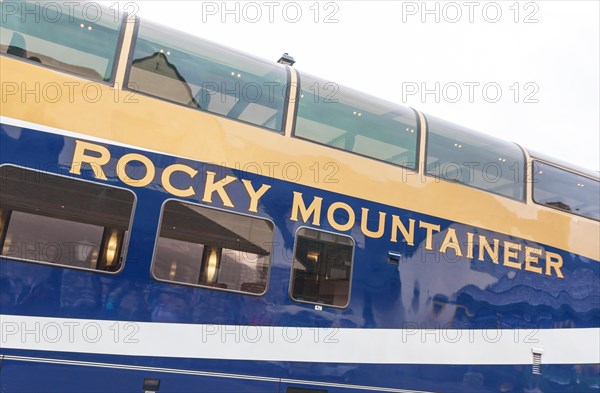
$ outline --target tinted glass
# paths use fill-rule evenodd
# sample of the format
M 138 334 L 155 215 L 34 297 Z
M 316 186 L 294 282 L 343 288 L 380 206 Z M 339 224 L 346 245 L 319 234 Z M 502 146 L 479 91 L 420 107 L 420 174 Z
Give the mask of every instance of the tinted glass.
M 130 192 L 105 186 L 9 166 L 2 166 L 0 170 L 0 236 L 1 252 L 3 256 L 30 261 L 58 264 L 66 266 L 115 272 L 121 268 L 125 239 L 128 232 L 135 199 Z
M 533 199 L 537 203 L 600 221 L 600 181 L 596 180 L 567 171 L 539 161 L 534 161 L 533 188 Z
M 170 201 L 165 204 L 152 270 L 156 279 L 186 284 L 206 286 L 255 294 L 261 294 L 265 292 L 267 284 L 273 235 L 273 228 L 270 222 L 260 219 L 212 209 L 176 201 Z
M 463 184 L 519 200 L 524 200 L 524 180 L 525 160 L 523 152 L 516 144 L 500 140 L 434 117 L 427 116 L 428 131 L 427 138 L 427 150 L 426 173 L 450 181 Z
M 196 37 L 157 26 L 141 21 L 129 78 L 129 88 L 181 104 L 251 123 L 274 130 L 281 131 L 283 126 L 283 112 L 287 91 L 287 72 L 284 66 L 273 62 L 267 62 L 214 44 Z
M 80 75 L 90 79 L 107 81 L 111 79 L 121 25 L 121 18 L 115 16 L 115 11 L 102 8 L 96 3 L 69 2 L 70 4 L 59 2 L 43 2 L 3 1 L 0 5 L 2 11 L 0 33 L 0 52 Z
M 375 98 L 337 84 L 301 74 L 301 90 L 298 106 L 295 136 L 390 163 L 414 169 L 416 165 L 418 133 L 417 118 L 413 110 Z
M 351 272 L 352 268 L 353 248 L 354 244 L 352 238 L 306 228 L 302 228 L 298 232 L 296 240 L 291 286 L 291 295 L 295 300 L 330 305 L 338 307 L 345 307 L 349 301 Z

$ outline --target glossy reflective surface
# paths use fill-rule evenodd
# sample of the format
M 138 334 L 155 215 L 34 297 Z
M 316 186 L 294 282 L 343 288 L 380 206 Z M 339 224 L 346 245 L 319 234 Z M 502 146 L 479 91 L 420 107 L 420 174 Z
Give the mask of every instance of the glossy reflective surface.
M 518 145 L 501 140 L 431 116 L 427 116 L 428 129 L 426 171 L 429 174 L 450 181 L 460 183 L 519 200 L 523 200 L 525 195 L 525 155 Z
M 40 2 L 28 2 L 17 0 L 0 3 L 2 21 L 0 39 L 0 52 L 38 64 L 83 76 L 90 79 L 100 81 L 109 81 L 113 76 L 113 67 L 117 53 L 121 23 L 120 18 L 109 9 L 101 9 L 98 5 L 90 6 L 83 3 L 70 3 L 68 9 L 55 4 L 40 5 Z M 53 100 L 58 100 L 60 93 L 56 92 L 56 85 L 48 95 Z
M 128 83 L 129 88 L 163 99 L 246 122 L 277 131 L 283 130 L 283 114 L 288 88 L 287 72 L 283 65 L 269 62 L 232 51 L 196 37 L 169 30 L 146 21 L 141 21 L 134 51 Z
M 596 220 L 600 220 L 600 182 L 596 179 L 579 175 L 540 161 L 534 161 L 533 184 L 533 198 L 535 202 L 574 214 L 579 215 Z
M 373 97 L 338 84 L 302 73 L 300 77 L 300 91 L 294 136 L 339 149 L 393 164 L 413 169 L 416 168 L 419 131 L 417 116 L 413 110 Z
M 424 214 L 233 169 L 221 168 L 220 177 L 229 175 L 272 186 L 258 204 L 256 216 L 272 220 L 275 224 L 269 289 L 260 297 L 205 288 L 198 288 L 157 281 L 149 273 L 158 230 L 161 205 L 172 196 L 156 183 L 143 187 L 126 186 L 110 169 L 119 157 L 134 151 L 148 157 L 159 170 L 178 162 L 202 171 L 202 163 L 120 146 L 107 145 L 112 157 L 106 168 L 107 179 L 103 184 L 131 188 L 138 198 L 123 272 L 115 276 L 19 261 L 4 256 L 0 262 L 0 312 L 4 315 L 17 315 L 143 322 L 312 327 L 366 329 L 446 328 L 451 329 L 511 329 L 598 328 L 600 309 L 600 273 L 597 261 L 545 244 L 524 240 L 513 234 L 502 234 Z M 204 360 L 200 357 L 192 359 L 155 358 L 152 363 L 161 367 L 240 373 L 266 376 L 437 391 L 527 391 L 534 389 L 551 392 L 571 389 L 595 391 L 599 371 L 591 365 L 547 365 L 542 376 L 532 376 L 527 366 L 411 365 L 306 364 L 285 362 Z M 311 304 L 295 302 L 288 294 L 295 233 L 305 223 L 290 220 L 292 192 L 301 192 L 305 201 L 311 201 L 317 196 L 323 198 L 323 213 L 336 201 L 344 201 L 355 213 L 364 208 L 373 213 L 367 226 L 375 232 L 379 211 L 400 217 L 406 226 L 413 219 L 417 224 L 412 243 L 391 241 L 389 233 L 379 238 L 365 236 L 359 222 L 347 232 L 355 241 L 353 276 L 350 304 L 344 309 L 325 307 L 320 312 Z M 50 164 L 55 173 L 68 175 L 75 144 L 74 138 L 2 124 L 0 151 L 2 159 L 16 165 L 31 166 L 31 156 Z M 555 270 L 539 273 L 514 268 L 505 262 L 506 242 L 527 246 L 558 255 L 564 260 L 560 270 L 564 278 L 557 277 Z M 468 246 L 464 244 L 439 251 L 448 241 L 448 233 L 455 233 L 457 239 L 468 239 L 468 234 L 484 236 L 491 244 L 498 239 L 499 264 L 486 252 L 479 261 L 479 247 L 474 245 L 474 258 L 467 257 Z M 228 209 L 219 198 L 212 202 L 212 206 L 239 213 L 247 213 L 247 194 L 241 180 L 226 187 L 236 207 Z M 17 386 L 14 381 L 24 370 L 20 362 L 5 360 L 1 370 L 6 386 Z M 79 360 L 144 364 L 149 359 L 101 355 L 76 355 Z M 235 389 L 235 381 L 209 381 L 206 389 Z M 93 180 L 95 176 L 91 168 L 83 168 L 80 179 Z M 388 250 L 394 250 L 403 256 L 396 264 L 389 261 Z M 40 352 L 8 350 L 6 354 L 44 355 Z M 440 226 L 428 236 L 421 223 Z M 318 227 L 334 232 L 331 222 L 323 219 Z M 117 385 L 106 382 L 107 390 L 116 390 Z M 201 188 L 206 180 L 198 177 L 196 186 Z M 184 184 L 174 178 L 174 185 L 182 189 Z M 197 203 L 196 196 L 182 200 Z M 539 266 L 549 261 L 540 258 Z

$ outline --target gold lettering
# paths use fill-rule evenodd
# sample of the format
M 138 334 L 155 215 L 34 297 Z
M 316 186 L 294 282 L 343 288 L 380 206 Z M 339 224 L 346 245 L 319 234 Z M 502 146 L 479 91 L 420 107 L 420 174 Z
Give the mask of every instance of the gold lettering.
M 318 197 L 314 197 L 311 203 L 307 209 L 303 199 L 302 194 L 298 192 L 294 192 L 293 203 L 290 219 L 294 221 L 298 221 L 298 214 L 299 212 L 302 218 L 305 223 L 309 221 L 311 214 L 313 217 L 312 224 L 316 226 L 320 226 L 320 219 L 322 202 L 322 198 Z
M 521 244 L 519 244 L 507 241 L 504 241 L 504 259 L 503 264 L 510 267 L 521 270 L 522 266 L 522 262 L 518 262 L 517 260 L 519 256 L 519 252 L 521 249 Z
M 198 171 L 186 165 L 180 164 L 174 164 L 165 168 L 161 176 L 161 180 L 162 184 L 166 191 L 176 196 L 181 197 L 188 197 L 192 196 L 196 193 L 191 185 L 186 189 L 180 189 L 173 186 L 171 182 L 171 175 L 175 172 L 182 172 L 188 174 L 190 178 L 194 178 L 198 172 Z
M 142 155 L 135 153 L 131 153 L 123 156 L 117 161 L 117 169 L 116 171 L 119 178 L 128 185 L 135 187 L 144 187 L 151 183 L 155 175 L 155 169 L 154 165 L 150 159 Z M 127 165 L 133 161 L 137 161 L 143 164 L 146 169 L 145 175 L 140 179 L 136 179 L 132 178 L 127 174 L 126 169 Z
M 408 245 L 414 246 L 414 229 L 415 219 L 409 219 L 409 227 L 408 231 L 400 219 L 400 217 L 396 215 L 392 215 L 392 225 L 391 242 L 397 242 L 397 229 L 401 232 L 403 237 Z
M 420 221 L 420 228 L 425 228 L 426 230 L 426 249 L 428 250 L 433 250 L 432 243 L 433 238 L 432 240 L 433 231 L 439 232 L 440 230 L 440 225 L 436 225 L 422 221 Z
M 251 212 L 257 212 L 258 207 L 258 203 L 260 199 L 271 187 L 270 185 L 263 184 L 259 190 L 254 190 L 253 186 L 250 180 L 241 180 L 250 198 L 250 201 L 248 210 Z
M 484 249 L 491 258 L 493 263 L 497 264 L 499 263 L 498 258 L 499 239 L 493 239 L 494 246 L 493 250 L 489 244 L 486 237 L 482 235 L 479 235 L 479 252 L 478 261 L 484 261 Z
M 473 254 L 474 240 L 473 242 L 474 235 L 473 233 L 467 232 L 467 253 L 466 257 L 470 259 L 472 259 L 474 258 Z
M 341 202 L 334 202 L 329 208 L 327 214 L 328 220 L 330 225 L 335 229 L 339 231 L 345 231 L 349 230 L 354 226 L 355 220 L 355 214 L 351 207 L 345 203 Z M 335 221 L 335 211 L 339 209 L 345 210 L 348 214 L 348 220 L 345 224 L 341 224 Z
M 558 278 L 564 278 L 561 269 L 563 265 L 563 261 L 562 257 L 558 254 L 550 252 L 546 252 L 546 267 L 545 274 L 551 276 L 553 268 Z
M 539 266 L 533 266 L 539 264 L 538 256 L 542 256 L 542 250 L 537 248 L 529 247 L 525 246 L 525 270 L 528 271 L 537 273 L 542 275 L 542 268 Z
M 455 229 L 451 228 L 448 228 L 442 245 L 440 248 L 440 252 L 446 253 L 448 248 L 454 249 L 456 256 L 462 256 L 462 251 L 460 247 Z
M 386 213 L 382 212 L 379 212 L 379 219 L 378 230 L 375 232 L 368 230 L 368 219 L 369 209 L 365 208 L 362 208 L 361 223 L 361 231 L 367 236 L 373 238 L 380 238 L 383 236 L 385 228 L 385 221 Z
M 75 149 L 73 156 L 71 167 L 69 172 L 73 174 L 81 175 L 81 169 L 84 163 L 89 164 L 94 173 L 95 178 L 103 180 L 108 180 L 103 170 L 102 166 L 107 164 L 110 160 L 111 156 L 109 150 L 104 146 L 76 140 Z M 94 156 L 87 154 L 87 151 L 96 152 L 99 156 Z
M 203 202 L 212 203 L 212 194 L 216 191 L 222 201 L 224 206 L 229 207 L 235 207 L 228 195 L 224 187 L 227 185 L 237 181 L 236 177 L 227 175 L 226 177 L 215 182 L 216 173 L 211 171 L 207 171 L 207 177 L 203 199 L 202 200 Z

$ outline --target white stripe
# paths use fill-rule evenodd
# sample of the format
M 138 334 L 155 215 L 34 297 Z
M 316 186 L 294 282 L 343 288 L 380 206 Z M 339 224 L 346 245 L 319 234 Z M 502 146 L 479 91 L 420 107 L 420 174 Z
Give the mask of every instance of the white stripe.
M 0 315 L 0 339 L 2 348 L 134 356 L 154 356 L 182 358 L 339 363 L 377 364 L 440 364 L 453 365 L 476 364 L 485 365 L 532 364 L 532 348 L 543 349 L 542 364 L 600 364 L 600 328 L 572 329 L 511 330 L 425 329 L 340 329 L 188 324 L 113 321 Z

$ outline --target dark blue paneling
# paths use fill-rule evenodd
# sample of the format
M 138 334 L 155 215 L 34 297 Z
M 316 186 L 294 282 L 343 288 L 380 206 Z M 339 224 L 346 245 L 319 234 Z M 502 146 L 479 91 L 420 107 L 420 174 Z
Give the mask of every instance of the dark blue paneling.
M 418 213 L 258 175 L 128 148 L 106 145 L 114 158 L 107 168 L 114 168 L 117 159 L 126 153 L 137 152 L 150 158 L 159 169 L 174 163 L 186 164 L 203 172 L 207 169 L 215 170 L 220 178 L 227 174 L 271 185 L 272 189 L 261 199 L 258 216 L 272 220 L 276 225 L 270 281 L 267 293 L 259 297 L 157 282 L 150 277 L 150 266 L 161 206 L 170 197 L 158 182 L 142 188 L 128 187 L 116 177 L 113 170 L 107 170 L 108 180 L 101 183 L 132 189 L 138 197 L 125 268 L 118 276 L 112 276 L 0 258 L 0 314 L 135 321 L 288 326 L 366 328 L 517 328 L 600 327 L 600 275 L 598 262 L 563 250 Z M 344 309 L 326 307 L 318 313 L 312 305 L 296 303 L 289 298 L 288 291 L 294 235 L 302 223 L 289 221 L 293 191 L 301 191 L 307 203 L 315 196 L 324 197 L 323 210 L 336 201 L 346 201 L 357 213 L 364 206 L 374 213 L 381 211 L 408 219 L 423 220 L 456 230 L 461 239 L 467 231 L 501 239 L 530 244 L 560 254 L 565 262 L 563 280 L 512 269 L 486 261 L 469 260 L 424 250 L 424 231 L 416 231 L 415 248 L 390 242 L 389 234 L 380 239 L 366 238 L 356 229 L 351 232 L 356 242 L 354 270 L 350 306 Z M 590 366 L 548 366 L 552 373 L 535 380 L 525 366 L 446 366 L 346 365 L 185 360 L 156 358 L 135 360 L 140 365 L 240 373 L 287 378 L 441 391 L 527 391 L 537 386 L 544 391 L 584 391 L 598 385 L 598 370 Z M 70 176 L 69 167 L 75 140 L 68 137 L 2 125 L 0 131 L 0 161 Z M 2 368 L 3 383 L 14 383 L 24 376 L 28 367 L 38 375 L 61 376 L 56 367 L 5 362 Z M 229 210 L 247 213 L 247 198 L 241 181 L 227 187 L 236 207 Z M 139 389 L 129 372 L 115 372 L 114 381 L 103 381 Z M 190 183 L 185 177 L 174 177 L 175 186 L 186 188 L 189 184 L 201 191 L 204 179 L 200 175 Z M 398 265 L 388 263 L 388 250 L 401 251 L 405 256 Z M 87 370 L 89 383 L 102 382 L 93 371 Z M 91 170 L 84 169 L 80 178 L 95 181 Z M 67 355 L 82 360 L 98 358 L 90 355 Z M 87 390 L 81 381 L 73 391 Z M 198 203 L 202 195 L 196 196 L 185 200 Z M 323 219 L 321 229 L 332 230 Z M 212 206 L 223 207 L 216 197 Z
M 483 393 L 490 392 L 554 393 L 561 392 L 597 392 L 600 387 L 600 373 L 597 365 L 546 365 L 542 367 L 543 375 L 532 375 L 531 366 L 515 365 L 489 366 L 479 365 L 376 365 L 235 361 L 149 358 L 97 355 L 50 353 L 26 351 L 26 356 L 88 362 L 97 362 L 114 368 L 48 364 L 39 362 L 25 362 L 5 359 L 0 371 L 2 392 L 39 392 L 43 391 L 70 392 L 139 392 L 143 378 L 155 378 L 161 380 L 160 392 L 236 392 L 277 392 L 278 381 L 256 381 L 251 378 L 256 375 L 271 378 L 278 374 L 284 381 L 281 385 L 284 391 L 286 386 L 311 387 L 327 389 L 331 392 L 341 392 L 362 391 L 358 389 L 323 387 L 317 381 L 341 385 L 355 385 L 437 392 Z M 171 368 L 180 370 L 180 373 L 155 371 L 125 370 L 122 366 L 163 367 L 168 364 Z M 235 374 L 238 378 L 229 378 L 213 376 L 184 375 L 186 371 L 198 371 Z M 290 379 L 304 382 L 285 383 Z M 9 355 L 18 351 L 8 350 Z

